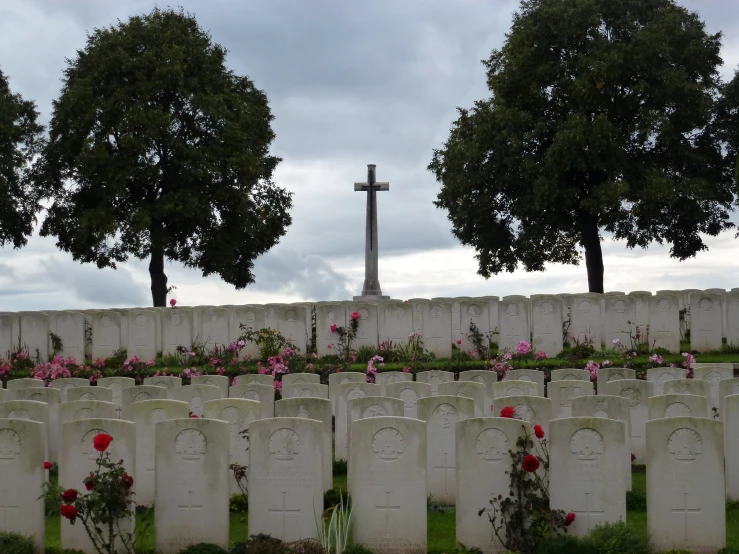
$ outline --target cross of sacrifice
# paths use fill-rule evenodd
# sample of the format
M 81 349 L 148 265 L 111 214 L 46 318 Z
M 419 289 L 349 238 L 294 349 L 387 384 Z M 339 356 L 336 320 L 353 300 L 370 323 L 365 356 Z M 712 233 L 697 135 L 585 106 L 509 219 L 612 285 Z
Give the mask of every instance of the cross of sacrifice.
M 287 509 L 287 499 L 288 491 L 283 489 L 282 494 L 282 504 L 280 508 L 270 508 L 268 512 L 282 515 L 282 533 L 280 539 L 284 540 L 286 536 L 286 516 L 289 514 L 298 514 L 300 511 L 300 509 Z
M 178 508 L 181 510 L 186 510 L 189 514 L 194 510 L 202 510 L 203 506 L 202 504 L 193 504 L 192 497 L 193 491 L 188 491 L 188 504 L 178 504 Z
M 589 492 L 585 492 L 585 510 L 574 510 L 574 513 L 579 517 L 584 516 L 586 521 L 585 524 L 587 530 L 589 530 L 597 525 L 597 521 L 596 523 L 591 522 L 591 518 L 604 518 L 604 510 L 591 510 L 589 504 Z
M 374 507 L 378 510 L 385 510 L 385 529 L 386 531 L 385 536 L 390 536 L 390 514 L 391 510 L 400 510 L 400 506 L 395 506 L 391 505 L 390 498 L 391 492 L 387 490 L 386 495 L 386 500 L 385 505 L 377 505 Z
M 389 191 L 389 182 L 376 182 L 375 174 L 376 164 L 368 164 L 367 183 L 354 183 L 354 191 L 367 192 L 366 223 L 365 262 L 365 278 L 361 296 L 382 297 L 382 293 L 378 277 L 377 205 L 376 196 L 377 191 Z
M 448 453 L 444 452 L 444 462 L 443 466 L 434 466 L 432 469 L 443 470 L 444 474 L 444 493 L 449 495 L 448 484 L 448 480 L 447 478 L 448 474 L 448 470 L 454 470 L 456 465 L 448 465 Z
M 687 544 L 689 542 L 688 537 L 688 516 L 691 514 L 699 514 L 702 510 L 699 508 L 688 508 L 688 493 L 687 491 L 683 493 L 683 504 L 682 508 L 672 508 L 671 512 L 674 514 L 682 514 L 683 516 L 684 540 Z

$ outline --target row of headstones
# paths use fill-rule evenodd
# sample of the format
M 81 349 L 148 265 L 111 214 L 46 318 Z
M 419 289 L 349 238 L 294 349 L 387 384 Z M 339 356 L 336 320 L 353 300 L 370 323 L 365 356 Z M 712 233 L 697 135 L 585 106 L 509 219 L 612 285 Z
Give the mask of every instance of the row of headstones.
M 596 347 L 607 346 L 616 338 L 629 345 L 638 324 L 643 340 L 672 352 L 678 352 L 681 333 L 680 311 L 691 306 L 691 348 L 700 351 L 719 350 L 724 336 L 730 344 L 739 344 L 739 290 L 710 289 L 702 291 L 692 289 L 687 291 L 659 291 L 655 296 L 645 290 L 629 293 L 537 295 L 497 297 L 416 299 L 382 302 L 333 302 L 230 306 L 199 306 L 191 308 L 148 308 L 78 311 L 0 313 L 0 353 L 12 350 L 20 341 L 45 360 L 49 353 L 49 331 L 62 338 L 62 356 L 75 356 L 76 360 L 106 358 L 121 348 L 143 360 L 154 359 L 157 353 L 175 354 L 178 347 L 190 348 L 194 342 L 210 347 L 236 342 L 243 333 L 241 325 L 255 329 L 270 327 L 279 331 L 304 353 L 311 330 L 312 308 L 316 308 L 316 337 L 318 354 L 329 354 L 338 337 L 330 326 L 347 326 L 354 311 L 361 316 L 354 346 L 377 346 L 385 340 L 403 344 L 413 332 L 422 334 L 427 348 L 439 357 L 450 357 L 453 342 L 468 350 L 474 347 L 468 336 L 471 323 L 503 348 L 513 349 L 519 341 L 533 340 L 534 347 L 552 356 L 562 351 L 562 324 L 570 316 L 568 333 L 580 341 L 591 339 Z M 252 343 L 245 345 L 244 354 L 258 355 L 258 347 Z M 88 347 L 85 338 L 86 323 L 93 333 Z M 644 336 L 649 326 L 649 337 Z
M 495 553 L 505 550 L 491 538 L 490 523 L 477 512 L 490 510 L 489 500 L 509 492 L 510 451 L 522 433 L 530 433 L 530 423 L 516 419 L 473 417 L 475 403 L 469 398 L 440 396 L 423 398 L 419 404 L 420 419 L 370 414 L 352 421 L 348 484 L 353 500 L 354 540 L 375 552 L 426 551 L 426 502 L 429 494 L 438 502 L 457 503 L 457 541 Z M 145 475 L 155 478 L 156 551 L 167 554 L 199 541 L 228 546 L 229 463 L 233 462 L 232 426 L 227 420 L 185 418 L 187 406 L 183 402 L 150 400 L 133 404 L 142 419 L 136 423 L 108 418 L 69 421 L 62 425 L 60 485 L 75 489 L 95 467 L 94 435 L 105 432 L 114 437 L 110 454 L 138 478 L 135 485 L 138 503 Z M 682 548 L 701 552 L 725 546 L 724 422 L 698 417 L 668 417 L 647 422 L 648 531 L 658 549 Z M 332 485 L 325 449 L 326 424 L 307 412 L 290 417 L 256 419 L 248 423 L 249 526 L 251 534 L 264 533 L 289 541 L 316 537 L 325 490 Z M 553 419 L 546 428 L 550 452 L 550 507 L 574 512 L 577 517 L 569 532 L 582 536 L 599 523 L 626 520 L 625 496 L 630 472 L 627 423 L 606 415 Z M 35 536 L 40 546 L 44 543 L 44 505 L 37 495 L 44 479 L 45 425 L 39 422 L 0 418 L 0 457 L 4 465 L 0 478 L 0 500 L 3 516 L 1 529 Z M 62 522 L 62 546 L 92 552 L 91 544 L 82 526 Z M 739 394 L 728 397 L 727 437 L 739 429 Z M 141 463 L 141 430 L 149 434 L 149 461 Z M 369 401 L 365 409 L 393 400 L 369 397 L 352 401 L 356 406 Z M 313 405 L 322 404 L 324 413 L 330 411 L 328 399 L 291 399 Z M 133 520 L 120 527 L 133 529 Z M 258 404 L 242 399 L 236 403 Z

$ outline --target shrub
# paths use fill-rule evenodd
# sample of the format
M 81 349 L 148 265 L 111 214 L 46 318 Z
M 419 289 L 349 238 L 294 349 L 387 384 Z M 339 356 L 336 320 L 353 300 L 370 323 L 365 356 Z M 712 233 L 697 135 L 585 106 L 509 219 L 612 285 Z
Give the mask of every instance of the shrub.
M 595 554 L 593 550 L 587 545 L 583 539 L 567 535 L 561 535 L 553 537 L 547 541 L 541 542 L 538 547 L 537 554 Z
M 344 550 L 344 554 L 373 554 L 371 551 L 362 545 L 358 544 L 351 544 Z
M 593 554 L 651 554 L 653 550 L 649 542 L 648 538 L 644 537 L 632 528 L 628 527 L 625 522 L 619 522 L 617 523 L 608 523 L 599 525 L 590 532 L 585 539 L 585 541 Z
M 717 552 L 717 554 L 739 554 L 739 550 L 735 547 L 725 547 Z
M 229 554 L 220 547 L 216 545 L 207 543 L 197 543 L 199 544 L 192 545 L 180 551 L 180 554 Z
M 250 535 L 250 540 L 245 543 L 237 543 L 229 554 L 289 554 L 290 552 L 288 545 L 280 540 L 265 534 Z
M 626 496 L 626 507 L 627 511 L 634 512 L 646 512 L 647 508 L 646 494 L 644 492 L 636 491 L 627 491 Z
M 16 533 L 0 532 L 0 552 L 18 554 L 36 554 L 36 549 L 33 540 L 30 538 Z
M 248 499 L 247 495 L 243 494 L 231 494 L 229 502 L 229 511 L 232 513 L 241 513 L 248 512 Z
M 333 475 L 347 475 L 347 460 L 343 459 L 335 459 L 333 462 Z
M 311 539 L 293 542 L 289 544 L 290 550 L 293 554 L 326 554 L 326 552 L 322 546 L 316 541 Z
M 324 510 L 326 510 L 340 504 L 343 498 L 345 504 L 348 505 L 350 502 L 350 496 L 345 496 L 346 491 L 331 489 L 324 493 Z

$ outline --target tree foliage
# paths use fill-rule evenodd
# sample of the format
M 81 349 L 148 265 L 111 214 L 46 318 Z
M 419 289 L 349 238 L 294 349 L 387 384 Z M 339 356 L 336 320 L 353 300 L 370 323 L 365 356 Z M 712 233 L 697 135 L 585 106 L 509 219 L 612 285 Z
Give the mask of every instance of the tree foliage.
M 225 67 L 226 50 L 201 29 L 193 16 L 177 11 L 156 9 L 150 13 L 89 34 L 86 46 L 67 62 L 61 95 L 54 103 L 49 142 L 37 173 L 38 186 L 54 197 L 40 234 L 57 236 L 57 245 L 79 261 L 96 263 L 99 267 L 114 267 L 131 255 L 141 259 L 149 257 L 154 306 L 164 305 L 167 292 L 164 257 L 201 270 L 204 276 L 216 274 L 239 289 L 253 282 L 253 260 L 274 246 L 290 224 L 291 194 L 270 181 L 280 158 L 269 155 L 269 147 L 274 137 L 267 97 L 247 77 L 239 76 Z
M 18 249 L 27 243 L 27 237 L 32 233 L 36 215 L 40 208 L 36 192 L 29 178 L 31 164 L 41 145 L 41 135 L 43 128 L 37 121 L 38 113 L 34 102 L 22 98 L 20 94 L 12 94 L 7 77 L 0 70 L 0 246 L 11 244 Z
M 603 292 L 602 232 L 626 241 L 628 248 L 669 243 L 671 256 L 683 260 L 707 248 L 700 233 L 714 236 L 733 225 L 728 218 L 734 196 L 731 174 L 715 120 L 719 95 L 720 34 L 708 35 L 698 15 L 676 5 L 673 0 L 523 0 L 502 48 L 494 51 L 485 63 L 491 98 L 476 102 L 472 109 L 460 109 L 444 147 L 435 151 L 429 168 L 442 185 L 435 204 L 447 211 L 457 239 L 476 248 L 480 274 L 486 278 L 503 271 L 513 272 L 520 264 L 528 271 L 542 271 L 546 262 L 578 264 L 584 248 L 590 291 Z

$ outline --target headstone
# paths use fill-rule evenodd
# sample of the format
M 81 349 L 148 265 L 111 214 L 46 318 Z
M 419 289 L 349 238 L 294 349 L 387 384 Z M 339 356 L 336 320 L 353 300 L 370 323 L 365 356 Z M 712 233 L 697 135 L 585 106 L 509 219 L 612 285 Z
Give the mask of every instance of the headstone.
M 44 363 L 49 359 L 49 348 L 50 315 L 39 312 L 19 312 L 20 322 L 20 334 L 23 345 L 27 346 L 32 359 L 37 359 Z
M 60 311 L 50 315 L 50 331 L 56 335 L 61 339 L 62 349 L 55 355 L 67 358 L 72 356 L 80 363 L 85 360 L 85 316 L 81 312 L 65 311 Z
M 429 384 L 430 385 L 434 396 L 438 394 L 438 386 L 444 382 L 454 381 L 454 375 L 451 371 L 433 370 L 421 371 L 416 374 L 416 381 Z
M 92 325 L 92 359 L 104 359 L 109 357 L 122 348 L 121 336 L 122 318 L 121 313 L 107 310 L 105 311 L 96 311 L 90 314 Z
M 732 378 L 728 379 L 724 379 L 719 382 L 719 419 L 726 421 L 724 417 L 726 408 L 725 400 L 727 396 L 737 394 L 739 394 L 739 378 Z
M 630 399 L 630 422 L 631 444 L 632 453 L 636 456 L 636 463 L 645 463 L 646 450 L 645 437 L 645 424 L 649 416 L 648 398 L 653 396 L 653 385 L 647 381 L 639 379 L 625 379 L 605 383 L 599 391 L 600 394 L 619 396 Z
M 506 296 L 501 301 L 499 307 L 499 320 L 498 327 L 499 335 L 498 348 L 500 353 L 506 350 L 514 353 L 516 345 L 521 341 L 529 342 L 530 338 L 529 313 L 529 302 L 527 298 L 522 296 Z
M 711 384 L 707 381 L 696 379 L 676 379 L 671 381 L 666 382 L 664 386 L 664 394 L 694 394 L 706 397 L 709 401 L 709 412 L 711 403 L 710 402 Z
M 505 380 L 526 381 L 536 383 L 538 386 L 538 396 L 545 396 L 545 375 L 543 371 L 532 369 L 516 369 L 507 371 Z
M 80 400 L 91 400 L 105 402 L 113 402 L 113 392 L 110 388 L 106 388 L 101 386 L 83 386 L 71 388 L 67 391 L 67 402 L 70 402 Z
M 540 295 L 531 301 L 532 309 L 532 327 L 533 341 L 532 346 L 534 350 L 541 351 L 547 354 L 548 357 L 554 357 L 562 351 L 563 339 L 562 328 L 563 330 L 563 304 L 561 300 L 553 296 L 545 295 Z
M 702 352 L 718 351 L 721 349 L 723 333 L 723 299 L 721 294 L 705 292 L 690 293 L 691 317 L 691 328 L 690 338 L 691 350 Z
M 552 408 L 552 404 L 550 399 L 544 397 L 536 396 L 521 395 L 519 396 L 505 396 L 496 398 L 493 402 L 492 409 L 492 417 L 500 417 L 501 410 L 507 406 L 514 408 L 514 414 L 512 419 L 523 421 L 533 426 L 540 425 L 545 433 L 546 438 L 549 436 L 549 423 L 551 419 Z
M 328 399 L 329 395 L 328 386 L 317 383 L 302 383 L 304 384 L 283 385 L 281 393 L 284 399 L 297 397 L 308 398 L 323 398 Z
M 222 392 L 219 387 L 210 385 L 190 385 L 171 389 L 169 392 L 169 399 L 187 402 L 188 404 L 190 413 L 199 417 L 203 417 L 203 413 L 204 403 L 209 400 L 213 400 L 222 398 Z
M 599 386 L 606 382 L 625 379 L 636 379 L 636 371 L 632 369 L 619 367 L 606 367 L 604 368 L 600 368 L 597 372 L 597 382 Z
M 67 393 L 69 389 L 77 387 L 85 386 L 85 387 L 90 385 L 90 381 L 88 379 L 76 378 L 62 378 L 51 381 L 51 387 L 60 390 L 61 394 L 61 402 L 67 402 Z
M 726 481 L 726 487 L 727 501 L 734 502 L 739 501 L 739 441 L 735 440 L 739 433 L 739 394 L 733 392 L 724 398 L 723 418 L 724 422 Z
M 722 422 L 704 418 L 677 417 L 652 420 L 646 423 L 647 446 L 647 532 L 656 551 L 679 549 L 694 552 L 714 552 L 724 547 L 726 535 L 724 456 L 724 432 Z
M 563 381 L 552 381 L 547 384 L 547 396 L 552 402 L 552 419 L 559 419 L 572 417 L 572 399 L 576 397 L 595 394 L 591 382 L 579 381 L 565 380 Z
M 265 309 L 261 307 L 252 305 L 246 306 L 236 306 L 228 309 L 229 333 L 229 341 L 232 343 L 238 342 L 243 334 L 249 330 L 258 331 L 266 327 L 265 322 Z M 246 341 L 241 352 L 241 357 L 244 358 L 248 355 L 252 358 L 258 358 L 260 353 L 260 346 L 252 342 Z
M 233 464 L 248 467 L 249 463 L 249 439 L 241 432 L 248 430 L 253 421 L 261 418 L 261 403 L 251 400 L 235 398 L 223 398 L 219 399 L 206 401 L 204 405 L 204 417 L 210 419 L 216 419 L 228 422 L 229 426 L 229 465 Z M 230 480 L 230 494 L 240 493 L 239 485 L 232 473 Z M 243 487 L 247 483 L 242 483 Z
M 136 482 L 136 503 L 145 506 L 151 506 L 155 501 L 155 424 L 163 420 L 187 418 L 189 414 L 188 407 L 186 402 L 162 399 L 139 400 L 131 404 L 129 410 L 130 418 L 136 425 L 136 465 L 137 469 Z
M 477 383 L 470 381 L 451 381 L 438 384 L 438 394 L 448 396 L 457 396 L 471 398 L 474 402 L 474 417 L 483 417 L 488 410 L 485 409 L 486 397 L 484 384 Z
M 168 398 L 168 389 L 165 387 L 161 387 L 150 385 L 139 385 L 141 386 L 129 387 L 122 389 L 122 419 L 132 421 L 131 407 L 133 403 L 150 400 L 164 400 Z
M 498 382 L 498 375 L 495 371 L 483 370 L 469 370 L 459 372 L 459 381 L 470 381 L 482 384 L 484 388 L 483 416 L 489 416 L 491 412 L 492 396 L 491 398 L 490 388 L 492 384 Z
M 256 420 L 250 427 L 249 507 L 248 522 L 250 534 L 267 534 L 286 542 L 317 538 L 316 522 L 323 510 L 323 424 L 317 420 L 295 417 Z
M 429 299 L 417 298 L 408 299 L 408 303 L 411 307 L 413 311 L 413 327 L 415 332 L 420 333 L 423 337 L 424 329 L 424 315 L 430 308 L 431 303 Z
M 574 380 L 589 381 L 591 380 L 589 371 L 585 370 L 575 369 L 556 369 L 551 371 L 551 381 Z
M 155 546 L 157 554 L 177 554 L 187 546 L 200 543 L 211 543 L 226 549 L 229 545 L 229 427 L 227 422 L 217 420 L 185 418 L 160 421 L 154 426 L 155 440 L 155 473 L 156 485 L 155 508 Z
M 212 349 L 217 346 L 229 345 L 229 315 L 226 309 L 213 306 L 202 306 L 195 308 L 194 312 L 195 328 L 195 337 L 194 342 L 201 344 L 207 349 Z
M 18 314 L 10 312 L 0 312 L 0 357 L 7 359 L 14 348 L 17 348 L 20 337 L 20 319 Z
M 350 382 L 339 386 L 337 398 L 337 412 L 335 422 L 335 450 L 334 454 L 336 459 L 346 459 L 348 452 L 348 429 L 347 425 L 348 419 L 348 401 L 369 396 L 374 396 L 379 397 L 382 392 L 380 386 L 375 384 Z
M 331 354 L 336 354 L 336 350 L 339 339 L 339 333 L 331 331 L 331 327 L 334 325 L 347 328 L 349 324 L 349 320 L 346 307 L 340 304 L 330 303 L 322 304 L 320 303 L 316 305 L 316 335 L 317 351 L 319 356 Z
M 93 446 L 93 438 L 102 432 L 114 438 L 107 450 L 110 454 L 110 460 L 122 461 L 126 472 L 133 476 L 137 476 L 136 459 L 136 427 L 134 423 L 115 419 L 93 418 L 63 422 L 61 428 L 60 458 L 59 465 L 59 484 L 64 490 L 72 488 L 79 490 L 84 488 L 83 481 L 91 473 L 98 469 L 96 461 L 100 453 Z M 87 552 L 97 552 L 80 521 L 73 525 L 66 519 L 62 517 L 61 528 L 61 544 L 63 549 L 77 549 Z M 121 533 L 134 533 L 135 517 L 117 523 Z M 118 540 L 115 545 L 119 550 L 123 550 L 122 543 Z M 134 483 L 134 492 L 138 484 Z
M 631 344 L 631 336 L 636 334 L 636 306 L 639 301 L 632 295 L 621 295 L 617 296 L 605 296 L 605 305 L 603 326 L 604 332 L 603 343 L 606 349 L 611 349 L 613 346 L 613 340 L 618 339 L 622 345 L 627 346 Z
M 628 293 L 630 297 L 634 298 L 634 331 L 638 327 L 641 334 L 645 336 L 646 329 L 649 324 L 649 304 L 652 293 L 648 291 L 632 291 Z
M 247 385 L 236 385 L 229 388 L 229 398 L 241 398 L 261 402 L 262 412 L 262 418 L 270 418 L 274 417 L 274 408 L 275 390 L 273 386 L 257 384 L 251 384 Z
M 457 487 L 456 478 L 455 433 L 455 425 L 458 421 L 474 417 L 474 402 L 469 398 L 453 396 L 440 396 L 420 398 L 418 406 L 418 418 L 427 422 L 427 433 L 426 437 L 427 449 L 427 492 L 435 502 L 443 504 L 455 504 Z
M 409 372 L 395 371 L 384 371 L 378 373 L 375 377 L 375 384 L 381 385 L 384 395 L 385 386 L 389 384 L 403 382 L 408 382 L 413 381 L 413 374 Z
M 126 377 L 106 377 L 98 379 L 97 384 L 98 387 L 104 387 L 110 389 L 112 393 L 112 401 L 117 407 L 117 418 L 122 420 L 124 407 L 123 396 L 123 392 L 125 388 L 135 387 L 136 383 L 135 379 Z
M 283 387 L 289 385 L 311 383 L 320 384 L 320 377 L 318 374 L 310 373 L 294 373 L 292 374 L 286 374 L 282 376 L 282 383 Z M 269 384 L 268 382 L 263 384 Z
M 384 391 L 384 395 L 389 397 L 398 398 L 404 402 L 404 417 L 418 419 L 418 402 L 420 398 L 432 396 L 431 386 L 429 384 L 412 381 L 395 383 L 385 385 Z
M 460 324 L 460 332 L 462 336 L 462 345 L 465 350 L 476 350 L 476 345 L 469 338 L 472 332 L 472 325 L 474 325 L 478 332 L 482 337 L 483 347 L 488 348 L 490 333 L 494 328 L 491 329 L 490 325 L 489 304 L 487 300 L 482 298 L 474 298 L 459 302 Z
M 648 420 L 670 417 L 709 417 L 707 398 L 702 396 L 689 394 L 666 394 L 649 397 L 648 401 Z
M 137 356 L 143 361 L 146 361 L 155 359 L 157 352 L 156 338 L 158 333 L 157 328 L 157 314 L 151 310 L 139 309 L 128 310 L 126 314 L 128 332 L 127 355 L 129 358 Z
M 649 330 L 648 343 L 651 348 L 662 348 L 666 349 L 672 353 L 678 353 L 680 349 L 679 343 L 680 339 L 679 300 L 678 295 L 668 294 L 659 294 L 650 298 L 649 311 Z
M 524 395 L 537 396 L 539 395 L 539 387 L 537 383 L 531 381 L 517 380 L 507 380 L 492 384 L 489 388 L 493 402 L 497 398 L 505 396 L 520 396 Z
M 422 554 L 427 551 L 426 473 L 427 449 L 424 423 L 414 419 L 391 417 L 378 417 L 357 420 L 353 424 L 352 434 L 362 439 L 353 442 L 350 465 L 352 477 L 351 488 L 355 498 L 361 500 L 353 504 L 352 525 L 354 542 L 378 554 L 395 554 L 399 553 Z
M 191 377 L 191 385 L 209 385 L 218 387 L 221 391 L 221 398 L 227 398 L 229 394 L 229 377 L 221 375 L 202 375 L 198 376 Z
M 651 368 L 647 369 L 647 380 L 653 384 L 655 396 L 665 394 L 664 385 L 668 381 L 685 378 L 685 371 L 683 368 L 675 367 L 660 367 L 656 368 Z
M 45 506 L 43 497 L 40 497 L 43 484 L 46 480 L 46 473 L 43 466 L 46 456 L 47 445 L 46 426 L 41 422 L 19 419 L 0 419 L 0 462 L 2 469 L 0 476 L 0 532 L 18 533 L 32 538 L 37 552 L 42 553 L 45 547 Z
M 16 397 L 13 391 L 9 391 L 5 389 L 0 388 L 0 401 L 7 401 L 12 400 Z
M 56 389 L 45 387 L 39 388 L 35 387 L 16 390 L 15 395 L 7 400 L 11 400 L 45 402 L 48 406 L 49 413 L 48 420 L 49 423 L 46 431 L 48 443 L 48 455 L 51 461 L 59 461 L 59 455 L 60 412 L 61 396 L 60 391 Z
M 720 414 L 720 392 L 719 388 L 721 380 L 729 379 L 733 379 L 734 375 L 733 364 L 698 365 L 693 364 L 693 376 L 695 380 L 703 380 L 708 382 L 710 386 L 709 399 L 709 417 L 712 415 L 714 407 Z
M 596 350 L 600 349 L 602 343 L 601 330 L 601 318 L 600 305 L 601 295 L 593 294 L 583 294 L 572 297 L 572 304 L 571 319 L 569 331 L 570 337 L 570 342 L 575 341 L 579 344 L 591 344 Z
M 274 378 L 272 375 L 260 374 L 244 374 L 246 375 L 241 375 L 235 378 L 235 383 L 232 385 L 244 385 L 257 384 L 268 385 L 274 387 Z M 283 379 L 288 376 L 284 375 Z
M 596 417 L 612 419 L 623 422 L 625 426 L 625 434 L 626 449 L 628 457 L 628 463 L 624 464 L 626 489 L 632 491 L 632 480 L 631 461 L 630 456 L 632 452 L 631 445 L 630 418 L 631 420 L 631 404 L 630 399 L 623 397 L 610 395 L 600 394 L 596 396 L 584 396 L 574 398 L 572 402 L 572 417 Z
M 179 354 L 178 348 L 185 348 L 188 352 L 192 349 L 194 335 L 193 330 L 194 324 L 193 317 L 193 310 L 185 308 L 166 309 L 161 315 L 162 323 L 162 342 L 163 354 Z
M 300 306 L 293 304 L 277 304 L 266 309 L 265 322 L 269 316 L 270 318 L 274 317 L 277 323 L 277 329 L 284 338 L 294 345 L 301 352 L 305 353 L 307 344 L 306 325 L 306 309 Z
M 167 376 L 161 375 L 163 376 L 145 377 L 143 381 L 144 385 L 150 385 L 164 387 L 170 391 L 174 388 L 181 387 L 183 386 L 181 377 Z
M 425 348 L 432 353 L 438 358 L 450 358 L 452 351 L 452 329 L 451 324 L 452 318 L 451 305 L 443 302 L 432 302 L 424 306 L 423 317 L 423 339 Z
M 405 303 L 397 301 L 382 302 L 379 307 L 379 338 L 380 342 L 391 341 L 394 346 L 407 343 L 410 334 L 415 330 L 413 324 L 413 306 L 409 303 Z
M 725 301 L 725 305 L 727 313 L 727 325 L 726 332 L 727 344 L 730 346 L 739 346 L 739 289 L 733 288 L 727 295 Z
M 378 333 L 378 305 L 367 302 L 346 302 L 347 312 L 347 324 L 350 320 L 350 315 L 355 312 L 359 313 L 360 317 L 357 332 L 353 344 L 353 348 L 357 349 L 364 346 L 377 348 L 379 346 Z
M 625 425 L 622 421 L 593 417 L 573 417 L 566 419 L 552 420 L 550 427 L 551 438 L 550 447 L 550 474 L 549 487 L 551 508 L 576 513 L 576 518 L 568 529 L 568 534 L 583 537 L 598 525 L 626 521 L 626 486 L 625 477 L 630 467 L 630 454 L 628 450 Z
M 44 381 L 38 379 L 26 378 L 19 378 L 17 379 L 11 379 L 6 382 L 7 390 L 14 392 L 21 389 L 28 388 L 44 388 Z
M 322 425 L 323 448 L 322 452 L 323 482 L 324 490 L 329 490 L 333 488 L 333 477 L 332 450 L 333 442 L 331 404 L 327 398 L 291 398 L 275 401 L 275 415 L 279 418 L 285 417 L 290 418 L 302 418 L 321 421 Z
M 59 410 L 59 425 L 75 420 L 90 419 L 116 419 L 116 406 L 111 402 L 92 400 L 77 400 L 65 402 L 61 404 Z
M 334 416 L 338 416 L 337 398 L 340 385 L 355 382 L 363 383 L 366 382 L 366 374 L 357 372 L 339 372 L 335 373 L 329 374 L 329 397 L 332 402 L 332 408 Z

